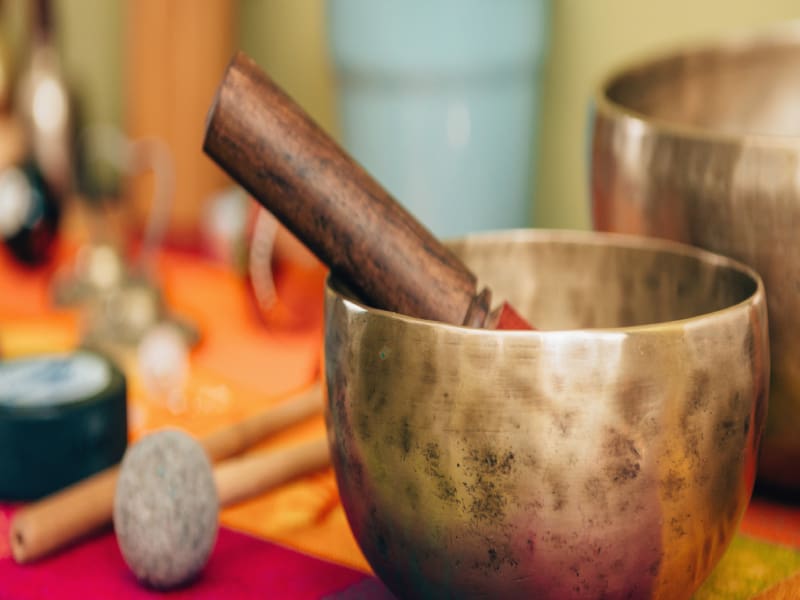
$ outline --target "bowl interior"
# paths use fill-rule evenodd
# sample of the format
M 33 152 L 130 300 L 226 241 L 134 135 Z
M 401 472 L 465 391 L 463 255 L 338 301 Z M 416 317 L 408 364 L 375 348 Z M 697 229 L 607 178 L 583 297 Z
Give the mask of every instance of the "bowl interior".
M 797 75 L 797 66 L 800 61 L 800 29 L 794 37 L 789 34 L 688 51 L 627 70 L 611 78 L 604 90 L 606 99 L 644 117 L 669 123 L 732 134 L 752 134 L 772 136 L 800 136 L 800 79 Z
M 632 236 L 603 235 L 573 232 L 541 232 L 519 231 L 497 236 L 475 236 L 451 242 L 450 246 L 475 273 L 479 281 L 489 286 L 496 301 L 507 299 L 542 330 L 631 327 L 686 319 L 717 311 L 744 301 L 756 291 L 757 283 L 751 272 L 730 260 L 685 246 Z

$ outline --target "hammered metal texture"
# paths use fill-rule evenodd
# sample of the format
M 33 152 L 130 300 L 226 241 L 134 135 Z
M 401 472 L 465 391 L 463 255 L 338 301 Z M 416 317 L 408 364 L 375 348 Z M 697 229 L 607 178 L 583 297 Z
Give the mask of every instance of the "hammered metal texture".
M 353 533 L 377 575 L 401 598 L 657 598 L 667 600 L 688 598 L 710 572 L 732 537 L 752 491 L 756 456 L 766 410 L 769 362 L 764 290 L 755 272 L 724 258 L 675 243 L 599 233 L 541 232 L 529 230 L 474 236 L 451 245 L 499 299 L 508 299 L 541 330 L 522 332 L 481 330 L 450 326 L 367 308 L 330 279 L 326 292 L 325 374 L 328 393 L 326 420 L 339 489 Z
M 618 70 L 601 86 L 596 99 L 592 157 L 592 192 L 594 221 L 596 229 L 662 237 L 692 244 L 741 260 L 755 268 L 764 279 L 769 308 L 772 357 L 772 386 L 769 415 L 758 474 L 763 482 L 800 490 L 800 338 L 800 112 L 800 26 L 793 24 L 758 34 L 682 50 Z

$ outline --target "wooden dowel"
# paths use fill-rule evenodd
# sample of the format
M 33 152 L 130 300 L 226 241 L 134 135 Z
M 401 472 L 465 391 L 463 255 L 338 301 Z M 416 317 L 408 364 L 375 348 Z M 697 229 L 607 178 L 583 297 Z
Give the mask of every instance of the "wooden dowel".
M 116 466 L 94 475 L 65 489 L 17 511 L 12 519 L 10 527 L 10 543 L 13 557 L 17 563 L 31 562 L 52 552 L 87 534 L 97 531 L 111 522 L 114 493 L 119 470 Z
M 305 442 L 288 447 L 252 454 L 222 462 L 214 470 L 220 505 L 227 506 L 255 497 L 284 483 L 322 469 L 329 465 L 330 461 L 327 439 L 323 438 Z
M 322 408 L 322 384 L 316 383 L 312 387 L 289 400 L 244 420 L 214 432 L 200 440 L 213 463 L 214 462 L 240 454 L 260 441 L 292 425 L 320 412 Z
M 12 519 L 10 529 L 10 543 L 14 560 L 19 563 L 32 562 L 62 548 L 67 545 L 110 524 L 112 520 L 113 502 L 119 466 L 114 466 L 17 511 Z M 277 432 L 320 412 L 323 406 L 321 385 L 317 384 L 302 393 L 243 421 L 221 429 L 200 440 L 213 462 L 241 453 L 256 443 Z

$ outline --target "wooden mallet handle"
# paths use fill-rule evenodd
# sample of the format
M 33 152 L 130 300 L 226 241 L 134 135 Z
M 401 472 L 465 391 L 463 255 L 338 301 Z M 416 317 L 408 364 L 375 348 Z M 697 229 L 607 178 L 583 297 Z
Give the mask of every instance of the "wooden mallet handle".
M 321 470 L 330 464 L 329 450 L 326 438 L 320 438 L 282 448 L 246 455 L 221 462 L 214 468 L 214 476 L 217 486 L 220 506 L 228 506 L 255 497 L 283 484 L 302 476 Z
M 334 141 L 248 57 L 240 52 L 230 62 L 209 113 L 203 150 L 219 164 L 365 300 L 375 306 L 412 316 L 461 325 L 483 326 L 489 310 L 490 298 L 488 290 L 477 291 L 477 278 Z
M 111 523 L 114 497 L 119 468 L 114 466 L 17 511 L 12 518 L 10 530 L 10 542 L 14 559 L 19 563 L 27 563 L 43 557 Z M 318 383 L 294 397 L 236 424 L 221 429 L 200 440 L 213 462 L 237 455 L 267 437 L 320 412 L 323 406 L 322 386 Z

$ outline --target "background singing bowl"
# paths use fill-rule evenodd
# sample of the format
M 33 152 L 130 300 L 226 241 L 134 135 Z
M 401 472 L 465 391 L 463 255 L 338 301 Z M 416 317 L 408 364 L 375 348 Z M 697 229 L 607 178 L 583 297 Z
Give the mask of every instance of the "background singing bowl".
M 759 480 L 800 490 L 800 244 L 800 26 L 793 24 L 761 33 L 679 51 L 623 69 L 611 75 L 601 87 L 596 99 L 591 171 L 594 223 L 597 230 L 645 234 L 690 243 L 747 263 L 763 277 L 769 306 L 772 373 L 770 408 L 759 467 Z
M 580 598 L 687 598 L 699 586 L 725 549 L 749 500 L 766 406 L 769 364 L 765 297 L 756 273 L 726 258 L 672 242 L 599 233 L 539 232 L 530 230 L 480 235 L 455 242 L 452 246 L 499 298 L 509 298 L 542 331 L 490 331 L 450 326 L 369 308 L 353 299 L 334 278 L 326 288 L 325 374 L 328 396 L 326 419 L 339 491 L 354 535 L 376 573 L 399 597 Z

